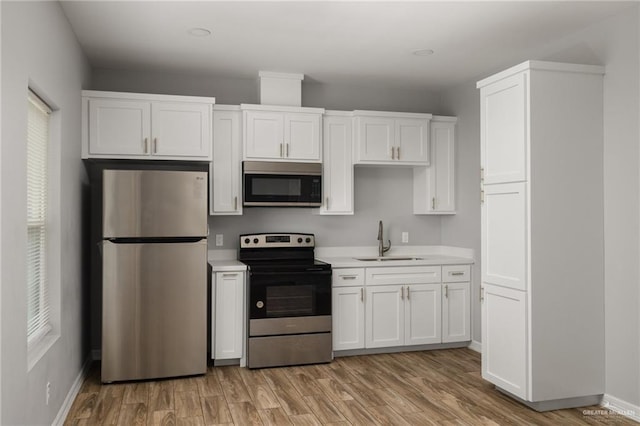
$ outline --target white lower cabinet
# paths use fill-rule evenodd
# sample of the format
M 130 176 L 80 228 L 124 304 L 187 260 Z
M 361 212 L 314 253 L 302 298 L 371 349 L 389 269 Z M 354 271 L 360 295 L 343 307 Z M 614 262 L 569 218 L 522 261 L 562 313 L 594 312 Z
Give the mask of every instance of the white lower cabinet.
M 470 267 L 466 265 L 448 266 L 363 268 L 333 269 L 333 343 L 335 351 L 460 342 L 470 341 L 470 286 L 469 279 Z
M 461 283 L 444 283 L 442 286 L 442 342 L 445 343 L 471 340 L 470 327 L 470 282 L 463 282 Z
M 396 346 L 402 346 L 404 343 L 404 312 L 405 310 L 404 301 L 401 297 L 401 291 L 405 287 L 398 285 L 391 285 L 389 286 L 372 286 L 366 288 L 366 306 L 365 311 L 366 319 L 365 332 L 366 336 L 365 343 L 366 348 L 374 348 Z
M 526 292 L 498 286 L 484 284 L 482 291 L 483 297 L 482 316 L 483 359 L 482 366 L 482 374 L 483 378 L 495 384 L 501 388 L 523 399 L 527 399 L 527 357 Z
M 244 319 L 244 272 L 216 272 L 214 286 L 215 299 L 213 315 L 215 319 L 214 321 L 213 358 L 217 360 L 228 359 L 238 359 L 242 357 L 243 353 Z
M 441 343 L 442 339 L 442 304 L 441 300 L 442 284 L 421 284 L 419 285 L 406 285 L 405 314 L 405 334 L 404 345 L 411 345 Z
M 332 297 L 333 339 L 333 350 L 339 350 L 362 349 L 365 345 L 365 320 L 364 297 L 364 286 L 356 287 L 338 287 L 333 289 Z

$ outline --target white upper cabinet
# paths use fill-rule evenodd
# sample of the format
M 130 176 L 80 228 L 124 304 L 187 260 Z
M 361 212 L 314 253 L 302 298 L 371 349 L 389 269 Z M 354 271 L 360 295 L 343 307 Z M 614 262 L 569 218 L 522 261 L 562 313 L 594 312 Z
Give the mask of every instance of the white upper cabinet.
M 276 107 L 244 104 L 240 106 L 243 111 L 244 131 L 243 136 L 244 146 L 243 159 L 250 160 L 321 162 L 321 127 L 323 108 Z
M 213 115 L 213 159 L 210 166 L 210 214 L 215 215 L 242 215 L 241 146 L 241 113 L 238 107 L 215 105 Z
M 148 155 L 149 149 L 151 124 L 151 103 L 131 100 L 103 99 L 88 99 L 89 116 L 88 123 L 89 145 L 88 155 Z
M 526 81 L 529 75 L 527 71 L 504 79 L 492 85 L 485 88 L 481 91 L 481 112 L 483 119 L 481 137 L 481 156 L 484 169 L 484 183 L 488 184 L 526 181 L 527 148 L 528 144 L 526 97 Z
M 349 113 L 340 114 L 336 112 L 326 113 L 323 119 L 323 203 L 319 213 L 327 215 L 350 215 L 354 213 L 354 184 L 352 154 L 352 119 Z
M 192 157 L 209 156 L 211 144 L 211 111 L 212 105 L 208 104 L 185 102 L 181 103 L 173 102 L 152 102 L 152 121 L 151 133 L 153 138 L 152 145 L 152 155 L 174 157 L 187 156 Z
M 83 91 L 83 147 L 82 158 L 147 159 L 166 159 L 207 161 L 211 159 L 211 109 L 216 99 L 185 96 L 173 96 L 110 92 Z
M 354 155 L 354 164 L 383 164 L 428 165 L 429 161 L 428 136 L 429 121 L 433 115 L 429 114 L 419 114 L 372 111 L 354 111 L 356 131 Z
M 426 167 L 414 167 L 414 214 L 455 214 L 455 129 L 457 118 L 453 117 L 434 116 L 430 124 L 430 165 Z

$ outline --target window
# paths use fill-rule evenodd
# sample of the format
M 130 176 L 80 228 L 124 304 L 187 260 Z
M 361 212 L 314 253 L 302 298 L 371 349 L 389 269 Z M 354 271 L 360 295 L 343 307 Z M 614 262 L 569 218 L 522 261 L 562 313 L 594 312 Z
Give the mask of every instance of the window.
M 28 99 L 27 130 L 27 313 L 27 329 L 28 343 L 30 347 L 41 340 L 51 330 L 50 317 L 50 304 L 47 277 L 47 210 L 48 188 L 48 152 L 50 119 L 51 109 L 34 93 L 29 90 Z

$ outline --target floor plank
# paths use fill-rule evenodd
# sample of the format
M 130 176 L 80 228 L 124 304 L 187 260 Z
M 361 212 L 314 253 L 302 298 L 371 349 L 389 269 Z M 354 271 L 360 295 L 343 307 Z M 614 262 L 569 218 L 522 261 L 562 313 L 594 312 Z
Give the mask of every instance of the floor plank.
M 633 421 L 617 414 L 586 415 L 583 410 L 603 410 L 597 406 L 540 413 L 531 410 L 503 394 L 481 378 L 480 355 L 468 349 L 449 349 L 339 358 L 328 364 L 251 370 L 235 366 L 209 367 L 203 376 L 178 379 L 109 384 L 100 384 L 100 364 L 95 362 L 81 387 L 64 422 L 65 426 L 100 425 L 228 425 L 432 425 L 534 425 L 538 426 L 621 425 L 637 425 Z

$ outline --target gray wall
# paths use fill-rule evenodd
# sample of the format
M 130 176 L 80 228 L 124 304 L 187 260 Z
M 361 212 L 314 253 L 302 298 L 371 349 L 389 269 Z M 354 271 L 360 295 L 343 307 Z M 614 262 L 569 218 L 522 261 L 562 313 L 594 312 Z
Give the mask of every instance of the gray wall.
M 104 69 L 97 68 L 92 71 L 92 90 L 99 90 L 201 96 L 214 96 L 218 104 L 260 103 L 257 73 L 255 79 L 243 79 L 220 76 L 192 75 L 158 72 Z M 380 87 L 345 85 L 330 85 L 307 79 L 302 81 L 302 106 L 344 110 L 364 109 L 371 110 L 437 113 L 436 109 L 439 102 L 439 96 L 432 92 Z
M 607 65 L 604 83 L 604 185 L 605 278 L 606 393 L 636 406 L 640 405 L 640 283 L 640 176 L 639 123 L 640 111 L 639 62 L 640 52 L 638 7 L 634 6 L 627 12 L 530 52 L 523 52 L 523 60 L 532 59 L 601 64 Z M 442 244 L 468 246 L 480 251 L 480 212 L 478 203 L 479 189 L 480 140 L 479 135 L 479 94 L 470 83 L 447 91 L 443 95 L 443 113 L 458 116 L 457 192 L 458 216 L 442 219 Z M 480 341 L 480 312 L 477 294 L 480 277 L 476 265 L 474 273 L 473 322 L 473 339 Z
M 351 216 L 320 216 L 314 213 L 314 209 L 260 208 L 245 208 L 243 216 L 219 216 L 211 217 L 209 222 L 212 234 L 224 234 L 224 249 L 236 249 L 238 245 L 238 235 L 243 233 L 260 232 L 315 232 L 318 246 L 373 246 L 377 244 L 378 221 L 383 219 L 386 239 L 390 239 L 394 246 L 401 246 L 401 232 L 405 231 L 409 232 L 409 245 L 440 245 L 440 218 L 436 216 L 417 216 L 412 214 L 412 185 L 413 173 L 412 168 L 355 167 L 355 214 Z M 210 249 L 214 241 L 211 237 Z
M 88 342 L 83 342 L 83 328 L 87 328 L 83 315 L 82 224 L 82 186 L 86 179 L 80 156 L 81 138 L 80 90 L 91 72 L 58 2 L 4 2 L 0 3 L 2 11 L 2 100 L 2 144 L 0 202 L 3 207 L 1 221 L 2 234 L 0 283 L 2 292 L 1 323 L 2 346 L 1 363 L 2 412 L 0 424 L 51 424 L 61 407 L 88 354 Z M 52 299 L 55 330 L 60 337 L 30 371 L 27 364 L 26 307 L 26 168 L 27 86 L 33 87 L 58 109 L 52 120 L 53 134 L 59 135 L 60 144 L 53 148 L 56 179 L 60 181 L 58 191 L 53 187 L 52 220 L 54 224 L 51 242 L 55 246 L 50 265 L 52 287 L 59 288 Z M 44 403 L 46 382 L 51 382 L 51 398 L 48 406 Z

